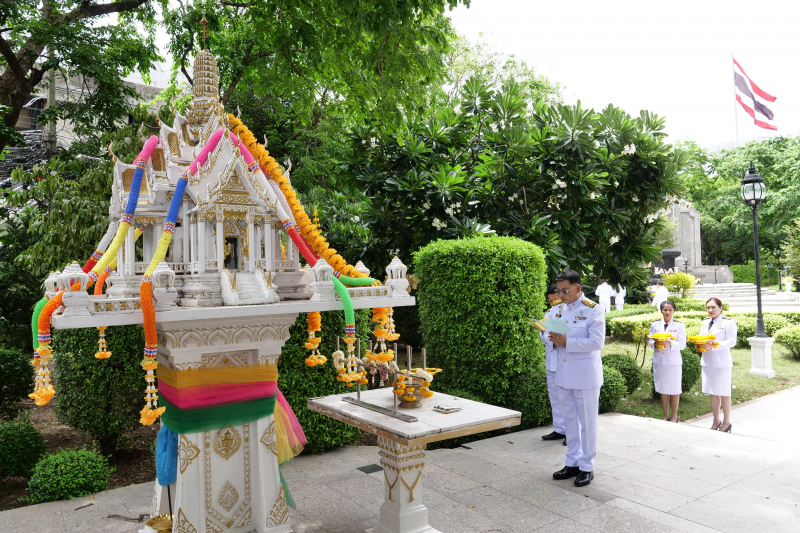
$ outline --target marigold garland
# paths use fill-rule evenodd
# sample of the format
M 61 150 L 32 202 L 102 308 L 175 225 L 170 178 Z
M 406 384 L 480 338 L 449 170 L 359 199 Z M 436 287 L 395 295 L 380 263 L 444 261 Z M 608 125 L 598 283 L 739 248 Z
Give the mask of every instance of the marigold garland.
M 325 364 L 327 358 L 319 352 L 318 347 L 321 341 L 321 337 L 316 337 L 314 333 L 321 331 L 321 316 L 319 312 L 310 312 L 307 316 L 307 331 L 309 334 L 308 340 L 305 344 L 306 349 L 312 350 L 310 355 L 305 359 L 305 363 L 311 367 Z

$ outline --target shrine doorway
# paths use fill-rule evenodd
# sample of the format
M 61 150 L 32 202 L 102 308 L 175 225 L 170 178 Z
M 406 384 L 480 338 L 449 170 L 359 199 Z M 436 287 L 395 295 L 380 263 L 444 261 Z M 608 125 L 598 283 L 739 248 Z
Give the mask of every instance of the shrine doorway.
M 239 241 L 238 237 L 227 237 L 226 235 L 225 239 L 224 252 L 225 256 L 224 263 L 225 268 L 231 271 L 239 270 L 239 263 L 238 259 L 239 255 Z

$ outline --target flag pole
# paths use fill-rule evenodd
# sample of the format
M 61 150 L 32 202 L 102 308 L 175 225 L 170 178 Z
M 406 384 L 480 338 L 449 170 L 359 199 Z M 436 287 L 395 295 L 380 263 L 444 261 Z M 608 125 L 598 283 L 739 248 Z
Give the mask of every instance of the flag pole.
M 732 52 L 731 54 L 732 60 L 733 81 L 734 95 L 734 102 L 733 100 L 734 107 L 735 129 L 735 143 L 734 147 L 738 147 L 739 142 L 738 131 L 738 122 L 736 92 L 736 85 L 734 57 Z

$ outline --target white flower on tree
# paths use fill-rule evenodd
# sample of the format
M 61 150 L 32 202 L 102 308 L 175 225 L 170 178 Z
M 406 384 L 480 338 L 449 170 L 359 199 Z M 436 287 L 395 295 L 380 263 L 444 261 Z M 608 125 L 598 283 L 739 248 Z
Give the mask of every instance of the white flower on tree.
M 423 203 L 423 209 L 428 210 L 426 209 L 430 209 L 431 205 L 428 201 L 427 201 Z
M 618 236 L 612 236 L 609 241 L 610 241 L 610 245 L 611 243 L 612 245 L 620 241 Z
M 434 218 L 432 224 L 437 230 L 441 230 L 447 226 L 446 223 L 443 222 L 437 218 Z
M 636 148 L 634 144 L 629 144 L 624 147 L 622 154 L 625 155 L 631 155 L 635 153 L 636 152 Z

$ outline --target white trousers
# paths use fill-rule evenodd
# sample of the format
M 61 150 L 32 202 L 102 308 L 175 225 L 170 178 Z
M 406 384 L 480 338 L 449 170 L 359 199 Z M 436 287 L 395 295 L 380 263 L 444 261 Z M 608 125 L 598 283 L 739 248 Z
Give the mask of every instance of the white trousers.
M 592 389 L 566 389 L 558 386 L 559 399 L 563 413 L 567 446 L 565 461 L 566 466 L 571 467 L 577 466 L 581 471 L 588 472 L 593 471 L 594 460 L 597 453 L 597 426 L 599 410 L 599 402 L 600 388 Z
M 600 298 L 599 302 L 601 306 L 606 313 L 611 311 L 611 302 L 610 298 Z
M 549 397 L 551 403 L 553 423 L 555 432 L 565 435 L 564 423 L 564 419 L 560 401 L 559 398 L 558 388 L 556 384 L 556 372 L 547 370 L 547 382 Z
M 618 297 L 616 297 L 615 300 L 616 309 L 619 310 L 623 310 L 624 306 L 624 298 Z

